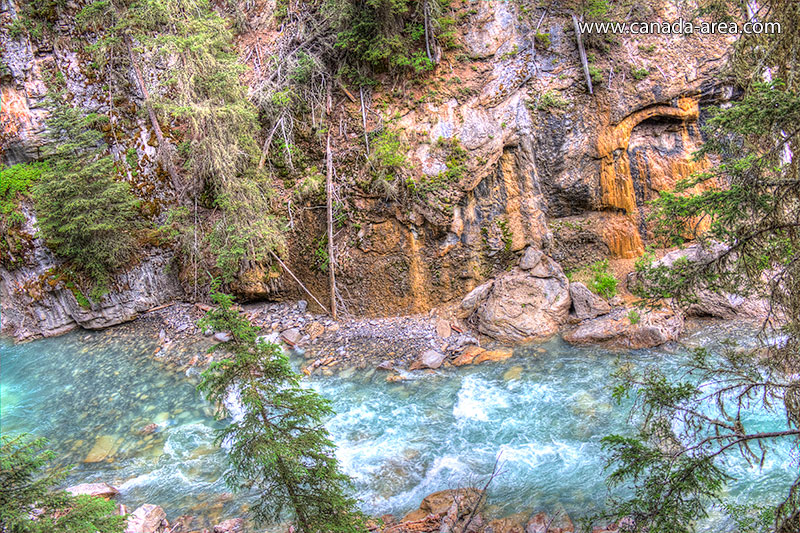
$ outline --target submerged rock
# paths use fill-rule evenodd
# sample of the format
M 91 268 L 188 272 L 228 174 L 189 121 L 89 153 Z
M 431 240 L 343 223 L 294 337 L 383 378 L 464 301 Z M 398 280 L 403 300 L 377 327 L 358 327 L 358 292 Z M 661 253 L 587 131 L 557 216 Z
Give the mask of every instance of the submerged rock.
M 462 353 L 455 358 L 452 363 L 455 366 L 461 366 L 469 364 L 472 364 L 476 357 L 486 351 L 485 349 L 475 345 L 470 345 L 465 348 Z
M 213 529 L 213 533 L 240 533 L 244 531 L 244 520 L 240 518 L 231 519 L 225 520 L 219 524 L 215 525 Z
M 513 356 L 513 351 L 509 348 L 501 348 L 493 350 L 487 350 L 478 355 L 473 361 L 473 364 L 479 364 L 485 362 L 496 362 L 508 359 Z
M 429 515 L 445 516 L 451 508 L 455 503 L 457 505 L 459 517 L 465 515 L 471 512 L 480 502 L 483 491 L 475 488 L 467 488 L 465 489 L 451 489 L 439 491 L 426 496 L 422 501 L 418 509 L 407 514 L 400 522 L 404 522 L 423 519 Z
M 118 444 L 117 440 L 114 436 L 108 435 L 98 436 L 94 445 L 83 461 L 87 463 L 92 463 L 99 462 L 113 455 L 116 451 Z

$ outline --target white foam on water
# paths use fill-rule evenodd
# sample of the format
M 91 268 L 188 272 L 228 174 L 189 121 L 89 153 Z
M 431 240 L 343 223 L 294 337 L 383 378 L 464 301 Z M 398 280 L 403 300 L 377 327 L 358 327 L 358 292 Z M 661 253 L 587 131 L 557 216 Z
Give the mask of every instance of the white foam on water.
M 472 420 L 482 422 L 488 422 L 490 413 L 494 410 L 502 409 L 508 407 L 507 391 L 493 384 L 474 375 L 470 375 L 463 380 L 457 396 L 457 401 L 453 409 L 453 416 L 460 420 Z

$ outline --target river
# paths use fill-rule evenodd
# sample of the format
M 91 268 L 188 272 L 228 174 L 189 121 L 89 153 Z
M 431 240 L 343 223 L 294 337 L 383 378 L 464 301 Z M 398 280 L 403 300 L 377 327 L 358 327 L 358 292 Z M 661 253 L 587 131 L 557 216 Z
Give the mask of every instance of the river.
M 354 478 L 363 509 L 374 515 L 389 513 L 400 515 L 415 508 L 424 496 L 437 490 L 465 485 L 486 478 L 499 455 L 503 471 L 490 486 L 490 511 L 497 516 L 524 511 L 565 509 L 574 519 L 601 507 L 607 495 L 600 439 L 610 433 L 631 433 L 628 404 L 616 405 L 611 396 L 613 370 L 620 361 L 642 367 L 656 364 L 668 371 L 677 369 L 686 349 L 678 346 L 616 353 L 599 348 L 575 348 L 555 339 L 516 349 L 514 357 L 501 363 L 417 373 L 408 381 L 387 384 L 383 371 L 346 369 L 335 377 L 313 378 L 305 382 L 332 401 L 336 414 L 327 424 L 338 447 L 337 454 L 346 472 Z M 231 495 L 224 485 L 225 455 L 214 444 L 214 430 L 222 423 L 212 419 L 212 408 L 196 393 L 197 371 L 171 372 L 153 355 L 158 338 L 133 329 L 78 333 L 17 345 L 0 340 L 0 426 L 3 435 L 27 432 L 50 439 L 50 445 L 65 462 L 76 464 L 66 482 L 108 481 L 122 490 L 118 499 L 132 509 L 145 502 L 163 505 L 170 519 L 182 514 L 202 514 L 208 522 L 246 513 L 248 495 Z M 737 479 L 726 489 L 741 502 L 774 502 L 791 483 L 797 466 L 788 443 L 772 451 L 761 469 L 734 458 L 726 467 Z M 718 349 L 720 339 L 739 333 L 715 327 L 698 329 L 684 343 Z M 780 409 L 758 411 L 750 416 L 756 428 L 766 430 L 785 426 Z M 140 431 L 150 423 L 158 426 L 153 434 Z

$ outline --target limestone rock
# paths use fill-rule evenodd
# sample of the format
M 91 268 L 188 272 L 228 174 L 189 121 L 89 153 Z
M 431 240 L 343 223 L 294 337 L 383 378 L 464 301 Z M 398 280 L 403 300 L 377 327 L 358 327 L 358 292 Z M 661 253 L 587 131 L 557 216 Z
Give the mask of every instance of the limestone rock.
M 100 497 L 105 499 L 109 499 L 119 494 L 119 490 L 116 488 L 106 483 L 84 483 L 66 488 L 65 490 L 75 496 L 86 495 Z
M 487 350 L 475 345 L 470 345 L 465 348 L 464 351 L 455 358 L 452 363 L 455 366 L 461 366 L 469 364 L 472 364 L 476 357 L 477 357 Z
M 487 350 L 478 355 L 474 360 L 472 364 L 479 364 L 485 362 L 496 362 L 508 359 L 513 356 L 513 351 L 508 348 L 501 348 L 494 350 Z
M 428 368 L 429 369 L 436 369 L 440 367 L 445 359 L 447 355 L 435 350 L 425 350 L 409 367 L 410 370 L 415 370 Z
M 436 331 L 438 336 L 442 338 L 449 338 L 452 332 L 451 327 L 448 321 L 443 319 L 438 319 L 436 322 Z
M 0 265 L 0 299 L 3 303 L 3 312 L 0 318 L 3 333 L 19 340 L 56 336 L 80 327 L 88 329 L 101 329 L 133 320 L 151 308 L 182 297 L 182 291 L 174 269 L 171 273 L 167 267 L 172 261 L 174 254 L 160 250 L 143 250 L 140 254 L 142 259 L 126 272 L 114 274 L 108 283 L 108 292 L 97 301 L 82 305 L 64 281 L 55 280 L 49 274 L 63 263 L 45 247 L 41 239 L 32 239 L 31 264 L 9 271 L 5 265 Z M 35 234 L 36 217 L 31 210 L 26 212 L 25 231 L 31 235 Z
M 528 247 L 520 260 L 519 268 L 523 270 L 530 270 L 539 265 L 540 262 L 544 254 L 542 251 L 537 249 L 533 247 Z
M 232 338 L 230 333 L 228 332 L 216 332 L 213 336 L 214 340 L 215 340 L 222 343 L 229 342 Z
M 572 300 L 572 304 L 576 317 L 581 320 L 589 319 L 606 314 L 611 311 L 611 306 L 602 298 L 591 292 L 583 283 L 577 282 L 571 282 L 569 288 L 570 296 Z
M 214 526 L 213 531 L 215 533 L 240 533 L 244 531 L 244 520 L 241 518 L 236 518 L 225 520 L 219 524 Z
M 575 328 L 562 334 L 564 340 L 572 344 L 596 344 L 601 343 L 613 348 L 626 348 L 633 349 L 654 347 L 677 339 L 683 331 L 684 323 L 683 316 L 669 309 L 662 309 L 643 313 L 638 324 L 631 324 L 626 311 L 621 308 L 601 317 L 585 321 Z
M 493 288 L 494 281 L 489 281 L 475 288 L 464 297 L 461 303 L 459 311 L 459 318 L 468 318 L 486 298 Z
M 161 528 L 162 522 L 167 517 L 164 511 L 160 506 L 149 504 L 145 504 L 138 508 L 129 516 L 125 533 L 157 533 Z
M 451 489 L 439 491 L 426 496 L 422 501 L 418 509 L 409 513 L 403 517 L 402 522 L 421 519 L 431 514 L 441 516 L 446 515 L 448 511 L 454 503 L 458 503 L 459 516 L 463 516 L 469 513 L 479 504 L 483 491 L 473 488 L 465 489 Z
M 298 328 L 291 328 L 281 332 L 281 339 L 288 344 L 293 347 L 301 340 L 302 336 Z
M 498 277 L 491 285 L 485 284 L 472 291 L 462 302 L 461 307 L 462 311 L 474 309 L 473 319 L 476 323 L 479 332 L 503 343 L 514 344 L 527 342 L 548 337 L 556 333 L 560 325 L 566 322 L 571 302 L 568 289 L 569 283 L 558 265 L 544 255 L 534 268 L 527 271 L 517 268 Z M 539 275 L 547 274 L 545 278 Z

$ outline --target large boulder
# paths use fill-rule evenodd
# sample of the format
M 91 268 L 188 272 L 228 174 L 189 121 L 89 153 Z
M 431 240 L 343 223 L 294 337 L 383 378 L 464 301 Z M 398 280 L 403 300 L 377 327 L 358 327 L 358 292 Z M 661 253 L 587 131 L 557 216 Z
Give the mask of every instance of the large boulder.
M 467 295 L 462 302 L 461 310 L 476 326 L 479 332 L 500 342 L 513 344 L 527 342 L 548 337 L 556 333 L 560 325 L 566 322 L 570 307 L 569 283 L 560 266 L 547 256 L 541 255 L 538 262 L 534 265 L 530 262 L 526 263 L 527 270 L 518 267 L 502 275 L 492 282 L 480 286 Z
M 729 319 L 743 318 L 748 319 L 764 319 L 768 316 L 770 307 L 768 302 L 761 298 L 753 298 L 700 286 L 693 293 L 694 301 L 686 307 L 685 311 L 688 316 L 702 316 Z M 671 251 L 652 264 L 652 268 L 662 267 L 667 269 L 680 268 L 680 264 L 686 262 L 693 264 L 707 264 L 713 261 L 727 249 L 724 245 L 717 243 L 707 245 L 693 244 L 685 248 Z M 630 290 L 634 291 L 648 282 L 637 271 L 628 275 L 627 284 Z
M 578 282 L 571 282 L 569 288 L 569 290 L 575 315 L 579 320 L 585 320 L 609 313 L 611 311 L 611 307 L 606 300 L 595 294 L 582 283 Z
M 138 508 L 129 516 L 125 533 L 158 533 L 162 528 L 162 523 L 166 518 L 166 513 L 160 506 L 149 504 L 145 504 Z
M 106 499 L 111 498 L 119 494 L 119 490 L 107 483 L 84 483 L 77 485 L 68 487 L 65 490 L 75 496 L 86 495 L 100 497 Z
M 612 348 L 626 348 L 633 349 L 654 347 L 678 339 L 683 330 L 684 322 L 682 315 L 670 309 L 662 309 L 640 313 L 638 321 L 633 324 L 629 313 L 622 309 L 618 309 L 608 314 L 594 319 L 585 321 L 575 328 L 562 334 L 564 340 L 572 344 L 582 345 L 587 344 L 604 344 Z

